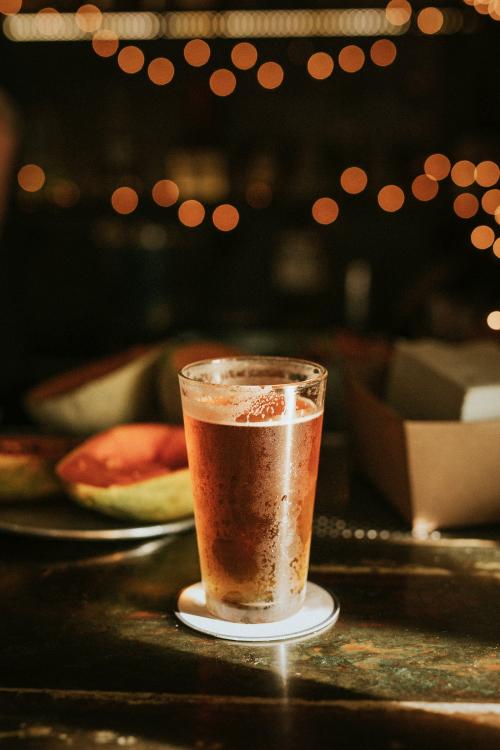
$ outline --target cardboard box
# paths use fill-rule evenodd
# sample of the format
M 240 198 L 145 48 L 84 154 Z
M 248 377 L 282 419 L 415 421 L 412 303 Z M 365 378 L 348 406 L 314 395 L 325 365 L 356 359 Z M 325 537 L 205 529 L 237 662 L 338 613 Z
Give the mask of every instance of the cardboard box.
M 467 526 L 500 521 L 500 421 L 461 422 L 457 421 L 423 421 L 405 420 L 365 385 L 351 378 L 346 380 L 346 401 L 354 452 L 360 467 L 370 480 L 391 502 L 404 518 L 410 522 L 415 532 L 423 534 L 437 528 Z

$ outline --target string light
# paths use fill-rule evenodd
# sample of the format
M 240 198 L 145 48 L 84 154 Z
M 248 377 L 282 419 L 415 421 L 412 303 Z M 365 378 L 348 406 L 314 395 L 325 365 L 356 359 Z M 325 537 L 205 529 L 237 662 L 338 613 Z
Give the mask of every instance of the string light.
M 270 90 L 278 88 L 284 80 L 284 72 L 282 67 L 278 63 L 271 61 L 262 64 L 257 71 L 257 79 L 260 85 L 264 88 Z
M 312 216 L 317 223 L 324 225 L 328 225 L 334 222 L 337 218 L 339 214 L 339 208 L 336 201 L 329 197 L 322 197 L 315 201 L 312 207 Z
M 148 76 L 152 83 L 161 86 L 166 85 L 172 81 L 175 73 L 175 69 L 174 66 L 170 60 L 166 58 L 159 57 L 152 60 L 148 66 Z
M 476 196 L 471 193 L 465 192 L 467 193 L 462 193 L 455 198 L 453 206 L 454 212 L 459 218 L 468 219 L 473 217 L 479 211 L 479 202 Z
M 184 57 L 187 63 L 194 67 L 200 67 L 205 65 L 209 60 L 211 55 L 211 51 L 208 43 L 201 39 L 193 39 L 186 44 L 184 48 Z
M 411 188 L 413 194 L 416 199 L 425 202 L 432 200 L 437 195 L 439 187 L 437 181 L 425 174 L 423 174 L 418 176 L 413 180 Z
M 145 61 L 145 56 L 141 49 L 133 45 L 129 45 L 121 49 L 118 55 L 118 64 L 122 71 L 128 74 L 134 74 L 138 72 L 143 68 Z
M 45 183 L 45 179 L 46 179 L 44 170 L 39 166 L 35 164 L 26 164 L 19 169 L 17 176 L 19 186 L 25 191 L 32 193 L 39 191 Z
M 442 12 L 438 8 L 432 7 L 426 7 L 419 12 L 417 18 L 417 25 L 421 32 L 428 35 L 432 35 L 437 33 L 443 28 L 444 17 Z
M 307 69 L 310 76 L 318 80 L 323 80 L 327 78 L 332 74 L 334 67 L 334 62 L 332 57 L 328 53 L 322 52 L 317 52 L 310 57 L 307 63 Z
M 385 9 L 385 14 L 388 21 L 395 26 L 405 26 L 410 20 L 412 12 L 412 8 L 410 4 L 407 0 L 390 0 Z
M 231 52 L 231 59 L 234 66 L 242 70 L 247 70 L 251 68 L 256 64 L 258 57 L 257 50 L 253 44 L 246 42 L 240 42 L 234 46 Z
M 178 212 L 178 216 L 181 223 L 187 227 L 192 228 L 199 226 L 203 221 L 205 217 L 205 209 L 202 203 L 196 200 L 191 199 L 183 202 L 179 207 Z
M 500 189 L 490 189 L 484 193 L 481 202 L 482 207 L 485 212 L 492 215 L 496 215 L 496 211 L 500 204 Z
M 356 45 L 348 45 L 339 51 L 338 62 L 341 69 L 349 73 L 354 73 L 359 71 L 363 66 L 365 62 L 365 55 L 362 49 Z
M 75 14 L 75 24 L 84 32 L 95 32 L 102 26 L 102 12 L 98 7 L 92 4 L 86 4 L 79 7 Z
M 476 166 L 474 175 L 476 183 L 483 187 L 490 187 L 497 183 L 500 176 L 500 170 L 497 164 L 492 161 L 482 161 Z
M 111 204 L 114 210 L 118 213 L 124 215 L 132 213 L 138 207 L 138 196 L 135 190 L 127 186 L 123 186 L 116 189 L 111 196 Z
M 232 94 L 236 87 L 236 78 L 233 72 L 227 69 L 221 68 L 212 73 L 209 80 L 209 85 L 212 92 L 219 97 L 226 97 Z
M 101 29 L 94 34 L 92 40 L 92 46 L 95 53 L 99 56 L 105 58 L 113 56 L 117 52 L 119 45 L 119 39 L 115 32 L 107 29 Z
M 345 192 L 352 194 L 359 194 L 366 188 L 367 182 L 367 175 L 365 171 L 359 167 L 354 166 L 346 169 L 342 172 L 340 179 L 340 183 Z
M 471 233 L 471 241 L 473 246 L 478 249 L 483 250 L 487 249 L 492 246 L 495 239 L 494 231 L 488 225 L 481 225 L 474 228 Z
M 470 186 L 474 181 L 475 168 L 473 163 L 467 160 L 460 160 L 454 164 L 451 170 L 451 179 L 457 186 L 464 187 Z
M 155 203 L 162 207 L 169 207 L 175 204 L 179 197 L 179 189 L 177 185 L 173 180 L 163 179 L 156 182 L 152 189 L 152 196 Z
M 378 193 L 378 204 L 385 212 L 396 212 L 403 206 L 405 198 L 403 190 L 398 186 L 390 184 L 383 187 Z
M 239 222 L 239 212 L 232 204 L 222 204 L 215 208 L 212 214 L 212 220 L 215 227 L 221 231 L 226 232 L 231 231 L 236 228 Z
M 22 0 L 0 0 L 0 13 L 7 15 L 11 15 L 17 14 L 21 10 L 22 6 Z
M 489 313 L 486 319 L 487 324 L 489 328 L 496 331 L 500 330 L 500 310 L 496 310 Z
M 440 153 L 436 153 L 428 156 L 424 163 L 424 171 L 426 175 L 433 178 L 438 181 L 446 178 L 450 172 L 451 166 L 450 160 L 444 155 Z
M 380 67 L 385 67 L 391 65 L 397 57 L 397 49 L 395 44 L 391 40 L 385 39 L 380 39 L 373 43 L 370 49 L 370 58 L 374 64 Z

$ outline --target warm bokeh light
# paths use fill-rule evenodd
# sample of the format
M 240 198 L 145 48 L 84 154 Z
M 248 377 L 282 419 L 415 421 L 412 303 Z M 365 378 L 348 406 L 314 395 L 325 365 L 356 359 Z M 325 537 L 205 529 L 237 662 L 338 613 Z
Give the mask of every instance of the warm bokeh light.
M 475 168 L 473 163 L 467 160 L 460 160 L 454 164 L 451 170 L 451 180 L 457 185 L 461 187 L 466 187 L 471 185 L 474 181 Z
M 111 196 L 111 203 L 114 210 L 118 213 L 124 215 L 132 213 L 137 208 L 138 202 L 138 193 L 133 189 L 127 186 L 123 186 L 116 189 Z
M 152 189 L 152 196 L 155 203 L 162 207 L 169 207 L 176 203 L 179 197 L 179 189 L 177 185 L 173 180 L 163 179 L 156 182 Z
M 63 23 L 61 15 L 59 11 L 52 7 L 45 7 L 37 11 L 35 23 L 41 37 L 50 38 L 60 33 L 63 28 Z
M 85 32 L 95 32 L 100 28 L 102 21 L 102 12 L 98 7 L 92 4 L 84 4 L 77 9 L 75 16 L 75 22 L 80 29 Z
M 441 180 L 447 177 L 451 168 L 451 162 L 444 154 L 438 153 L 428 156 L 424 163 L 424 171 L 427 176 L 432 177 L 436 180 Z
M 53 202 L 61 208 L 70 208 L 76 205 L 80 198 L 80 190 L 76 183 L 70 180 L 64 179 L 57 179 L 51 187 L 51 194 Z
M 186 44 L 184 48 L 184 57 L 187 63 L 194 67 L 200 67 L 206 64 L 210 58 L 211 52 L 210 47 L 207 42 L 201 39 L 193 39 Z
M 485 192 L 481 200 L 481 204 L 484 211 L 492 215 L 496 215 L 496 211 L 500 206 L 500 189 L 492 189 Z
M 426 7 L 419 12 L 417 18 L 417 23 L 418 27 L 422 33 L 432 35 L 440 31 L 443 25 L 444 19 L 443 13 L 437 7 Z
M 225 97 L 231 95 L 234 91 L 236 87 L 236 78 L 233 72 L 227 69 L 222 68 L 214 71 L 210 77 L 209 82 L 210 88 L 214 94 L 221 97 Z
M 496 310 L 489 313 L 486 319 L 487 324 L 490 329 L 494 330 L 500 330 L 500 310 Z
M 454 212 L 459 218 L 468 219 L 473 217 L 479 211 L 479 202 L 476 196 L 471 193 L 466 192 L 460 194 L 455 198 L 453 206 Z
M 323 80 L 327 78 L 332 74 L 334 67 L 334 62 L 332 57 L 328 53 L 322 52 L 315 52 L 309 59 L 307 63 L 307 70 L 311 77 L 319 80 Z
M 481 187 L 490 187 L 497 183 L 500 176 L 500 170 L 497 164 L 492 161 L 482 161 L 476 166 L 475 173 L 475 180 Z
M 222 204 L 215 208 L 212 215 L 212 220 L 215 227 L 221 231 L 227 232 L 232 230 L 239 224 L 239 212 L 235 207 L 229 204 Z
M 481 225 L 474 228 L 471 233 L 471 241 L 473 246 L 478 249 L 483 250 L 492 246 L 495 239 L 495 235 L 493 229 L 486 225 Z
M 14 14 L 18 13 L 22 7 L 22 0 L 0 0 L 0 13 L 7 15 Z
M 500 224 L 500 206 L 496 208 L 494 213 L 494 217 L 497 224 Z
M 271 90 L 280 86 L 284 78 L 284 72 L 282 66 L 275 62 L 270 61 L 262 64 L 259 68 L 257 74 L 257 78 L 260 85 L 264 88 Z
M 117 52 L 119 45 L 119 40 L 116 33 L 107 29 L 101 29 L 94 34 L 92 40 L 92 46 L 95 53 L 101 57 L 110 57 Z
M 17 176 L 19 186 L 27 192 L 36 192 L 42 188 L 45 182 L 45 172 L 41 167 L 35 164 L 26 164 L 19 169 Z
M 500 238 L 497 238 L 494 243 L 492 248 L 493 250 L 494 255 L 498 258 L 500 258 Z
M 312 207 L 312 215 L 315 221 L 320 224 L 325 225 L 333 223 L 337 218 L 339 214 L 339 208 L 336 201 L 328 197 L 322 197 L 315 201 Z
M 121 49 L 118 55 L 118 64 L 122 71 L 128 74 L 134 74 L 138 72 L 143 68 L 145 60 L 144 54 L 141 49 L 134 45 L 130 45 Z
M 231 59 L 234 66 L 242 70 L 247 70 L 251 68 L 256 64 L 258 57 L 257 49 L 253 44 L 246 42 L 240 42 L 234 46 L 231 52 Z
M 171 82 L 174 76 L 175 70 L 174 66 L 170 60 L 166 58 L 160 57 L 152 60 L 148 66 L 148 76 L 152 83 L 161 86 L 165 85 Z
M 373 43 L 370 49 L 370 56 L 373 63 L 381 67 L 389 66 L 393 63 L 397 55 L 397 49 L 395 44 L 391 40 L 385 39 L 379 39 Z
M 342 172 L 340 179 L 341 185 L 345 192 L 352 194 L 359 194 L 364 190 L 367 184 L 367 175 L 365 171 L 359 167 L 354 166 L 346 169 Z
M 178 212 L 178 217 L 182 224 L 188 227 L 193 228 L 200 225 L 203 221 L 205 216 L 205 209 L 202 203 L 196 200 L 185 200 L 179 207 Z
M 474 0 L 473 4 L 474 8 L 479 14 L 484 15 L 488 15 L 489 11 L 490 0 Z
M 255 209 L 260 209 L 267 208 L 270 204 L 272 200 L 272 191 L 270 186 L 265 181 L 257 180 L 249 184 L 246 191 L 246 199 L 248 204 Z
M 411 187 L 413 195 L 417 200 L 425 202 L 433 199 L 437 195 L 439 187 L 438 182 L 434 179 L 425 174 L 417 176 L 413 181 Z
M 340 50 L 338 58 L 338 63 L 341 69 L 349 73 L 354 73 L 359 71 L 363 66 L 365 62 L 365 55 L 362 49 L 356 45 L 348 45 Z
M 385 12 L 387 20 L 394 26 L 401 26 L 406 24 L 410 20 L 412 12 L 412 8 L 410 4 L 407 0 L 390 0 L 386 7 Z
M 384 211 L 391 212 L 396 212 L 403 206 L 405 198 L 403 190 L 398 186 L 390 184 L 385 186 L 379 191 L 377 199 L 379 205 Z
M 500 21 L 500 0 L 490 0 L 488 7 L 488 12 L 491 18 L 496 21 Z

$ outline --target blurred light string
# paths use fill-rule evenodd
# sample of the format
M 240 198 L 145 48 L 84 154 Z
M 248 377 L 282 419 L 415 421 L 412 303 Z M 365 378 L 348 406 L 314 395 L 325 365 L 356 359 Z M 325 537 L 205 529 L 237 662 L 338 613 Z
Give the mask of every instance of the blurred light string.
M 184 11 L 160 13 L 148 12 L 99 12 L 100 22 L 99 27 L 112 32 L 124 40 L 153 40 L 161 38 L 183 40 L 195 37 L 206 39 L 354 37 L 400 36 L 411 30 L 426 33 L 425 28 L 415 28 L 411 23 L 411 9 L 407 20 L 401 23 L 397 17 L 385 8 L 333 9 L 201 11 Z M 60 13 L 48 7 L 37 13 L 19 13 L 6 15 L 2 25 L 5 37 L 16 42 L 76 42 L 92 39 L 92 32 L 86 24 L 78 23 L 78 13 Z M 428 33 L 453 34 L 465 31 L 465 11 L 452 7 L 445 7 L 438 11 L 443 20 L 438 30 Z
M 426 157 L 422 165 L 422 172 L 414 177 L 408 190 L 397 185 L 387 184 L 375 189 L 378 207 L 386 213 L 397 213 L 405 205 L 410 194 L 420 203 L 429 203 L 439 194 L 439 184 L 448 178 L 460 192 L 453 197 L 453 212 L 457 218 L 470 220 L 477 214 L 480 206 L 494 226 L 483 224 L 474 227 L 469 235 L 471 244 L 477 250 L 492 250 L 494 256 L 500 259 L 500 189 L 493 187 L 500 181 L 500 168 L 493 160 L 485 160 L 476 165 L 466 160 L 459 160 L 453 164 L 445 154 L 435 153 Z M 49 179 L 42 168 L 35 164 L 24 164 L 17 173 L 18 184 L 24 194 L 30 194 L 36 201 L 36 194 L 44 195 L 62 208 L 73 208 L 79 200 L 82 191 L 75 181 L 64 178 Z M 335 198 L 331 195 L 316 196 L 311 206 L 311 217 L 317 224 L 328 226 L 337 221 L 342 212 L 337 198 L 339 193 L 354 198 L 366 192 L 370 177 L 362 167 L 355 165 L 344 169 L 338 176 L 339 189 Z M 193 228 L 202 225 L 206 215 L 205 205 L 190 196 L 186 199 L 181 196 L 182 190 L 174 180 L 161 178 L 148 191 L 156 205 L 163 208 L 172 208 L 182 199 L 177 209 L 178 220 L 185 226 Z M 117 213 L 126 214 L 133 213 L 140 204 L 139 194 L 131 187 L 122 185 L 115 189 L 110 199 L 111 205 Z M 234 204 L 224 203 L 214 207 L 212 221 L 215 227 L 221 231 L 231 231 L 239 224 L 240 211 Z M 268 207 L 272 199 L 272 191 L 269 185 L 262 183 L 269 193 L 269 199 L 261 204 L 247 197 L 247 204 L 256 211 Z M 480 201 L 470 190 L 473 183 L 483 190 Z

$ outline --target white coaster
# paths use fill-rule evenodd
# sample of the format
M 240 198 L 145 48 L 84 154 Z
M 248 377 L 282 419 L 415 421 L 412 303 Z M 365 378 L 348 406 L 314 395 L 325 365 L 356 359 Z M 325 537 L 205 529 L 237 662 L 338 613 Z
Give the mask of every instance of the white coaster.
M 295 614 L 281 621 L 257 624 L 245 624 L 231 622 L 216 618 L 207 611 L 205 603 L 205 593 L 202 583 L 198 582 L 182 590 L 178 598 L 176 615 L 181 622 L 193 629 L 219 638 L 238 641 L 274 641 L 310 635 L 326 628 L 337 621 L 340 610 L 338 600 L 330 592 L 311 582 L 307 582 L 306 597 L 303 607 Z

